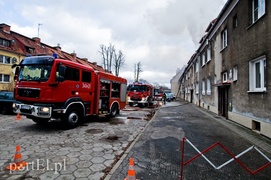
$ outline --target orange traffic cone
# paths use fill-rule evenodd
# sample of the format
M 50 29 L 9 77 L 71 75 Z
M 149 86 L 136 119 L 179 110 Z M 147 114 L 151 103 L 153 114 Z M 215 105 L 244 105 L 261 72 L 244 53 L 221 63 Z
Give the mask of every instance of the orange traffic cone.
M 17 113 L 16 120 L 21 120 L 22 119 L 19 113 Z
M 129 167 L 128 171 L 128 175 L 127 176 L 124 180 L 136 180 L 135 173 L 136 175 L 134 167 L 134 163 L 133 158 L 130 158 Z
M 20 151 L 21 147 L 20 149 L 20 145 L 17 145 L 16 147 L 16 151 L 14 157 L 14 163 L 9 163 L 11 164 L 7 166 L 6 169 L 16 171 L 14 170 L 19 170 L 26 166 L 27 164 L 27 162 L 22 161 L 22 155 Z

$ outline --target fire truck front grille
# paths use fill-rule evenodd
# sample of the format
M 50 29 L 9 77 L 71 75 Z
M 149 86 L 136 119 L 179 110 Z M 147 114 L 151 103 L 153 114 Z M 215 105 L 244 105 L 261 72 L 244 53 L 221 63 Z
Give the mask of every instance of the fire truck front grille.
M 38 89 L 31 89 L 23 88 L 19 88 L 18 91 L 18 95 L 21 97 L 26 97 L 35 98 L 39 98 L 40 92 L 40 90 Z
M 30 110 L 22 109 L 21 108 L 21 112 L 24 113 L 31 114 L 32 112 L 31 108 Z
M 134 95 L 131 97 L 131 101 L 132 100 L 140 101 L 141 99 L 140 95 Z

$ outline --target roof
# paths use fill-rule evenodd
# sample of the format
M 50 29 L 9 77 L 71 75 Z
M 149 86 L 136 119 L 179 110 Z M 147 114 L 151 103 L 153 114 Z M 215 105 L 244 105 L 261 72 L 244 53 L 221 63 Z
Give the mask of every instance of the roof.
M 38 37 L 30 38 L 13 31 L 10 30 L 10 26 L 6 24 L 2 23 L 0 25 L 0 38 L 6 40 L 10 41 L 10 47 L 6 46 L 0 45 L 0 50 L 6 51 L 25 56 L 28 56 L 29 54 L 34 55 L 48 55 L 57 54 L 59 58 L 68 60 L 82 64 L 88 66 L 90 66 L 96 70 L 103 72 L 107 72 L 102 68 L 104 67 L 97 65 L 97 63 L 93 63 L 89 62 L 87 58 L 81 58 L 77 57 L 75 53 L 68 53 L 64 51 L 62 51 L 60 46 L 53 47 L 46 44 L 42 43 L 40 38 Z

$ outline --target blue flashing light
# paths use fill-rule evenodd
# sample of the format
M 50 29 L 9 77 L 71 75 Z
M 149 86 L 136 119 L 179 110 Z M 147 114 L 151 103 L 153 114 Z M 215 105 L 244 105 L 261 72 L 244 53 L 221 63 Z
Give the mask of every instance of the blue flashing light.
M 55 58 L 58 58 L 58 55 L 55 53 L 54 53 L 51 55 Z

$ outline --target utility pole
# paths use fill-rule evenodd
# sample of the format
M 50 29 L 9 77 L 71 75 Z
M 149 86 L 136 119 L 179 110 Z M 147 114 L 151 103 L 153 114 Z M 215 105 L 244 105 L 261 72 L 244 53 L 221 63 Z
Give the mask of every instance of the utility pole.
M 43 24 L 40 23 L 38 23 L 38 36 L 39 38 L 39 34 L 40 26 Z

